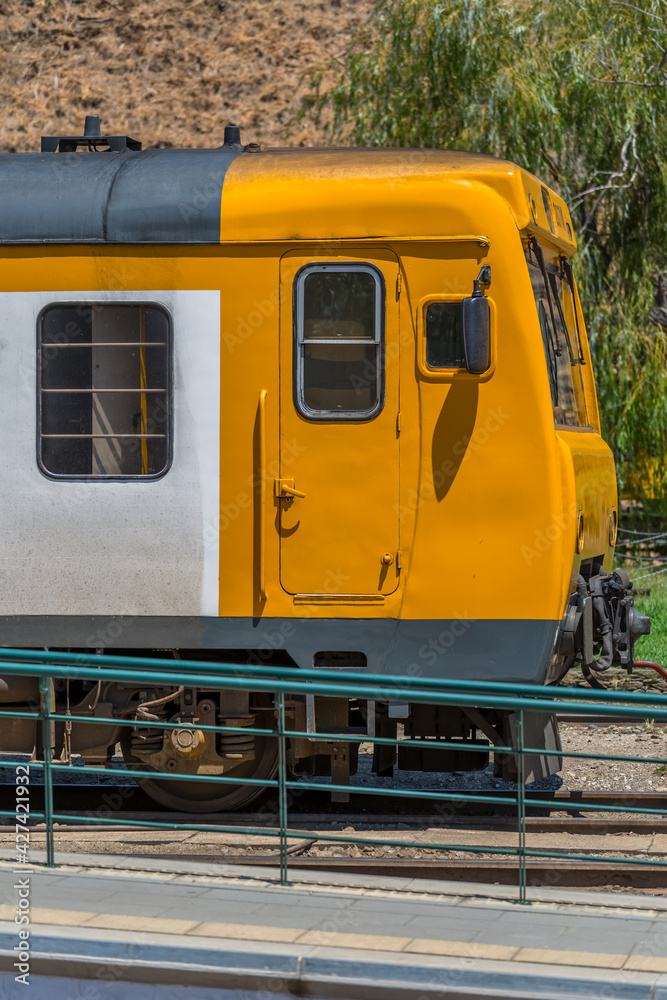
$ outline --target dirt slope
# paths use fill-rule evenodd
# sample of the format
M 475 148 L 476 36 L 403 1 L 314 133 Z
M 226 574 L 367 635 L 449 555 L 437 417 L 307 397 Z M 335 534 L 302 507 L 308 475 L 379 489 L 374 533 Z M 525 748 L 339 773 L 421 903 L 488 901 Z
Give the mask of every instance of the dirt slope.
M 273 145 L 311 145 L 323 142 L 323 128 L 310 119 L 296 120 L 309 84 L 301 78 L 310 69 L 326 66 L 347 50 L 353 30 L 369 18 L 374 0 L 102 0 L 0 0 L 0 152 L 37 150 L 41 134 L 80 134 L 85 113 L 99 113 L 105 130 L 137 137 L 145 146 L 213 146 L 221 144 L 224 125 L 231 121 L 242 126 L 242 139 Z

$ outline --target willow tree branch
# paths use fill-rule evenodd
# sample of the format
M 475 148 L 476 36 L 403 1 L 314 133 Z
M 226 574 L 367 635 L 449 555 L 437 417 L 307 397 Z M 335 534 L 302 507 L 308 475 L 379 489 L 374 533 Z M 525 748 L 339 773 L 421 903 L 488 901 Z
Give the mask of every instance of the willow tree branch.
M 591 81 L 604 84 L 635 86 L 645 88 L 652 88 L 663 87 L 667 85 L 667 79 L 655 82 L 648 82 L 620 79 L 604 79 L 591 76 L 587 76 Z M 650 67 L 654 69 L 658 67 Z
M 542 139 L 541 138 L 540 143 L 542 156 L 546 162 L 548 167 L 551 172 L 553 177 L 556 181 L 560 181 L 560 172 L 555 161 L 546 148 Z
M 649 17 L 652 17 L 658 20 L 664 20 L 660 15 L 630 3 L 625 0 L 612 0 L 612 6 L 624 7 L 635 10 Z
M 637 152 L 635 133 L 633 129 L 627 136 L 620 151 L 621 163 L 620 169 L 609 174 L 609 179 L 605 184 L 592 187 L 580 192 L 573 200 L 572 205 L 576 207 L 584 202 L 586 197 L 600 192 L 592 208 L 589 210 L 586 223 L 582 229 L 588 229 L 588 223 L 597 210 L 605 194 L 612 190 L 626 189 L 632 186 L 639 172 L 640 162 Z M 614 183 L 620 181 L 627 173 L 629 169 L 628 155 L 630 149 L 634 159 L 634 166 L 630 179 L 623 183 Z

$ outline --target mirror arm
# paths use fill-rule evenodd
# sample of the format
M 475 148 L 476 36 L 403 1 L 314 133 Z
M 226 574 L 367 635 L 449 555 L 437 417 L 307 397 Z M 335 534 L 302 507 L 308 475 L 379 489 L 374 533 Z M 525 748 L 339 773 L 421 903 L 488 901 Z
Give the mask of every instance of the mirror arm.
M 475 298 L 484 297 L 484 293 L 481 289 L 481 285 L 488 289 L 491 283 L 491 269 L 490 265 L 483 265 L 481 268 L 477 277 L 474 281 L 472 297 Z

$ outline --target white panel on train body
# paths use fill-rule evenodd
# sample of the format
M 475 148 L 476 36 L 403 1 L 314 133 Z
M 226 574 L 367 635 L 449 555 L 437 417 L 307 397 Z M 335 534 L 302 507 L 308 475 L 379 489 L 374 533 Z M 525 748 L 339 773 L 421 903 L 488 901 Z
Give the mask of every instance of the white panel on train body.
M 95 615 L 218 616 L 219 576 L 218 550 L 220 443 L 220 291 L 146 291 L 138 292 L 16 292 L 0 294 L 0 615 Z M 36 453 L 36 323 L 43 306 L 60 301 L 105 302 L 156 302 L 166 307 L 173 319 L 173 464 L 164 477 L 155 481 L 58 481 L 47 478 L 38 468 Z

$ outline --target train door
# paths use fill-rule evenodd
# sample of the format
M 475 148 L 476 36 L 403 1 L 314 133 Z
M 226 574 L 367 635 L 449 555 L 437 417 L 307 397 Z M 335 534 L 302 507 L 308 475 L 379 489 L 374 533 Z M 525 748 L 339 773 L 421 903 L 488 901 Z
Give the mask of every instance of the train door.
M 374 249 L 368 256 L 361 249 L 344 256 L 324 257 L 306 256 L 301 252 L 288 252 L 281 260 L 280 378 L 281 386 L 280 477 L 275 483 L 276 524 L 280 535 L 280 580 L 287 593 L 315 599 L 379 602 L 398 587 L 400 572 L 399 531 L 399 270 L 397 258 L 388 251 Z

